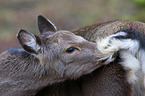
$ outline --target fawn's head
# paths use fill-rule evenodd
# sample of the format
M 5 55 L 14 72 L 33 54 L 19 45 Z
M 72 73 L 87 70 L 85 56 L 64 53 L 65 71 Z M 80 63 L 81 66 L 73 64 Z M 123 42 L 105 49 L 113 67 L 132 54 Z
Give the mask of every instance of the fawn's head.
M 35 57 L 38 58 L 41 65 L 41 66 L 45 66 L 45 69 L 50 71 L 51 69 L 53 74 L 57 73 L 60 77 L 71 78 L 76 78 L 80 76 L 81 75 L 89 73 L 94 70 L 101 65 L 98 64 L 98 59 L 100 59 L 97 55 L 95 48 L 96 44 L 88 41 L 83 38 L 84 37 L 78 36 L 76 35 L 71 32 L 63 30 L 58 31 L 53 23 L 46 19 L 42 16 L 38 16 L 38 27 L 40 31 L 41 35 L 40 37 L 37 36 L 24 30 L 20 30 L 17 36 L 18 39 L 22 47 L 28 52 Z

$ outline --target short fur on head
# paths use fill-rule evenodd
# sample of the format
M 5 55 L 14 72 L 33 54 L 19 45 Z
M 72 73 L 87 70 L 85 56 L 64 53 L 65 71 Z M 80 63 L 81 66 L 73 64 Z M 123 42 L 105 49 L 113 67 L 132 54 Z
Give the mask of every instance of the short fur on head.
M 145 45 L 144 41 L 145 39 L 143 35 L 142 35 L 138 32 L 134 30 L 124 30 L 115 33 L 104 38 L 97 39 L 96 42 L 97 42 L 97 46 L 98 50 L 100 50 L 101 53 L 109 57 L 110 56 L 108 59 L 112 58 L 112 54 L 113 55 L 117 52 L 118 52 L 120 57 L 123 60 L 120 63 L 124 68 L 127 72 L 127 76 L 128 82 L 134 85 L 135 86 L 134 89 L 136 93 L 141 92 L 135 96 L 139 96 L 139 94 L 143 94 L 140 96 L 143 96 L 145 90 L 144 85 L 144 84 L 145 66 L 145 59 L 144 61 L 145 53 Z
M 54 24 L 42 16 L 38 16 L 38 27 L 40 31 L 41 35 L 42 36 L 37 36 L 23 29 L 20 30 L 17 35 L 20 45 L 24 48 L 13 48 L 9 50 L 7 50 L 1 54 L 0 55 L 0 74 L 2 78 L 0 78 L 0 90 L 1 96 L 32 96 L 38 92 L 38 91 L 46 86 L 69 79 L 75 79 L 83 75 L 90 73 L 101 66 L 103 66 L 104 65 L 98 62 L 101 60 L 107 59 L 101 57 L 100 52 L 95 50 L 96 48 L 96 44 L 88 41 L 83 38 L 83 37 L 75 35 L 75 34 L 69 31 L 61 30 L 57 31 L 57 30 Z
M 40 65 L 45 67 L 45 74 L 50 74 L 50 72 L 53 72 L 54 76 L 57 76 L 57 78 L 69 78 L 73 79 L 79 77 L 84 74 L 90 73 L 91 72 L 100 66 L 103 66 L 100 64 L 101 65 L 97 65 L 100 58 L 96 55 L 95 56 L 95 52 L 97 54 L 95 50 L 95 43 L 90 42 L 86 40 L 82 37 L 81 36 L 77 36 L 71 32 L 64 30 L 58 30 L 60 31 L 54 30 L 57 28 L 52 28 L 53 24 L 51 23 L 49 24 L 52 24 L 51 27 L 52 30 L 45 28 L 46 27 L 51 26 L 48 24 L 44 26 L 40 25 L 43 24 L 41 19 L 43 19 L 43 23 L 44 21 L 44 17 L 40 16 L 39 17 L 39 21 L 38 25 L 40 29 L 41 37 L 39 37 L 33 34 L 28 32 L 25 30 L 20 30 L 17 36 L 18 39 L 23 48 L 32 55 L 39 61 Z M 49 23 L 49 21 L 45 21 L 45 23 Z M 43 28 L 43 29 L 41 28 L 42 26 Z

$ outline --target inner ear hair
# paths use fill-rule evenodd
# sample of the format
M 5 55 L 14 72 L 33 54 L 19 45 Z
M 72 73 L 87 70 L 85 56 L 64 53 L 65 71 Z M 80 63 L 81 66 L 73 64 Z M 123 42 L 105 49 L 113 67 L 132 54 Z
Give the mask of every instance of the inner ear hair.
M 42 43 L 41 44 L 41 39 L 37 36 L 33 34 L 28 32 L 25 30 L 21 29 L 17 35 L 17 37 L 19 41 L 19 42 L 26 51 L 30 53 L 37 54 L 38 54 L 39 50 L 40 52 L 40 47 Z

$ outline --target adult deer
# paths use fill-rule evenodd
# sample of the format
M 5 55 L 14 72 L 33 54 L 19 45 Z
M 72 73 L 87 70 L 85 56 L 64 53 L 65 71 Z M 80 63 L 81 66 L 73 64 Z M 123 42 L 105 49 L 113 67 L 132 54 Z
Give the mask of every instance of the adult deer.
M 24 30 L 20 30 L 18 34 L 17 33 L 17 37 L 20 43 L 23 48 L 14 48 L 7 50 L 1 54 L 0 55 L 0 95 L 3 96 L 33 96 L 40 90 L 47 86 L 69 79 L 75 79 L 83 75 L 90 73 L 99 67 L 103 65 L 103 64 L 99 63 L 100 60 L 104 60 L 107 58 L 100 58 L 101 54 L 100 52 L 95 50 L 96 46 L 96 44 L 88 41 L 83 38 L 83 37 L 75 35 L 74 33 L 67 31 L 63 30 L 57 31 L 57 30 L 53 23 L 41 16 L 39 16 L 38 19 L 38 23 L 39 29 L 41 33 L 41 37 L 39 37 L 35 35 Z
M 87 75 L 85 75 L 75 80 L 69 80 L 62 82 L 61 83 L 52 85 L 45 88 L 36 94 L 36 96 L 144 96 L 144 94 L 143 81 L 135 83 L 129 82 L 128 79 L 128 74 L 129 70 L 125 70 L 123 66 L 119 63 L 123 60 L 120 59 L 120 55 L 118 55 L 115 60 L 106 66 L 100 67 L 102 68 L 97 69 L 91 73 Z M 76 34 L 82 36 L 86 39 L 92 42 L 95 42 L 98 37 L 107 37 L 107 36 L 119 31 L 135 32 L 136 31 L 140 33 L 144 37 L 145 32 L 145 28 L 142 26 L 145 26 L 145 24 L 144 23 L 135 21 L 120 20 L 118 21 L 113 21 L 100 24 L 97 24 L 85 27 L 78 30 L 74 32 Z M 141 41 L 144 42 L 144 39 Z M 142 83 L 142 87 L 141 85 Z

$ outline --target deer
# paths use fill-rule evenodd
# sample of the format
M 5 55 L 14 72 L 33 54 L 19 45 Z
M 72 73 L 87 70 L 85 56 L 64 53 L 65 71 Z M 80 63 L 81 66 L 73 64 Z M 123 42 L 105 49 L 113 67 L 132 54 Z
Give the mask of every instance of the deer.
M 12 48 L 5 51 L 0 54 L 0 90 L 1 96 L 32 96 L 36 95 L 39 91 L 46 87 L 70 79 L 70 80 L 78 78 L 83 75 L 90 73 L 96 69 L 106 64 L 100 62 L 104 60 L 109 57 L 102 57 L 101 53 L 99 51 L 95 50 L 96 46 L 96 43 L 95 43 L 88 41 L 81 36 L 76 35 L 73 33 L 69 31 L 63 30 L 57 30 L 56 26 L 49 20 L 44 17 L 40 15 L 39 17 L 38 15 L 38 27 L 41 34 L 40 36 L 35 35 L 23 29 L 20 30 L 17 35 L 17 38 L 21 46 L 21 47 Z
M 74 80 L 69 80 L 61 82 L 60 83 L 51 85 L 46 87 L 37 93 L 35 96 L 144 96 L 143 76 L 144 72 L 143 60 L 144 54 L 144 50 L 142 55 L 142 53 L 141 53 L 144 48 L 144 41 L 145 27 L 144 29 L 145 23 L 140 22 L 136 21 L 122 20 L 114 20 L 116 21 L 111 21 L 92 25 L 81 28 L 73 32 L 75 34 L 81 36 L 87 40 L 91 42 L 98 43 L 96 44 L 97 50 L 98 50 L 103 54 L 110 56 L 111 58 L 107 58 L 107 59 L 111 59 L 115 54 L 116 55 L 114 60 L 106 65 L 104 65 L 90 73 L 82 76 Z M 122 47 L 121 45 L 125 45 L 126 43 L 127 45 Z

